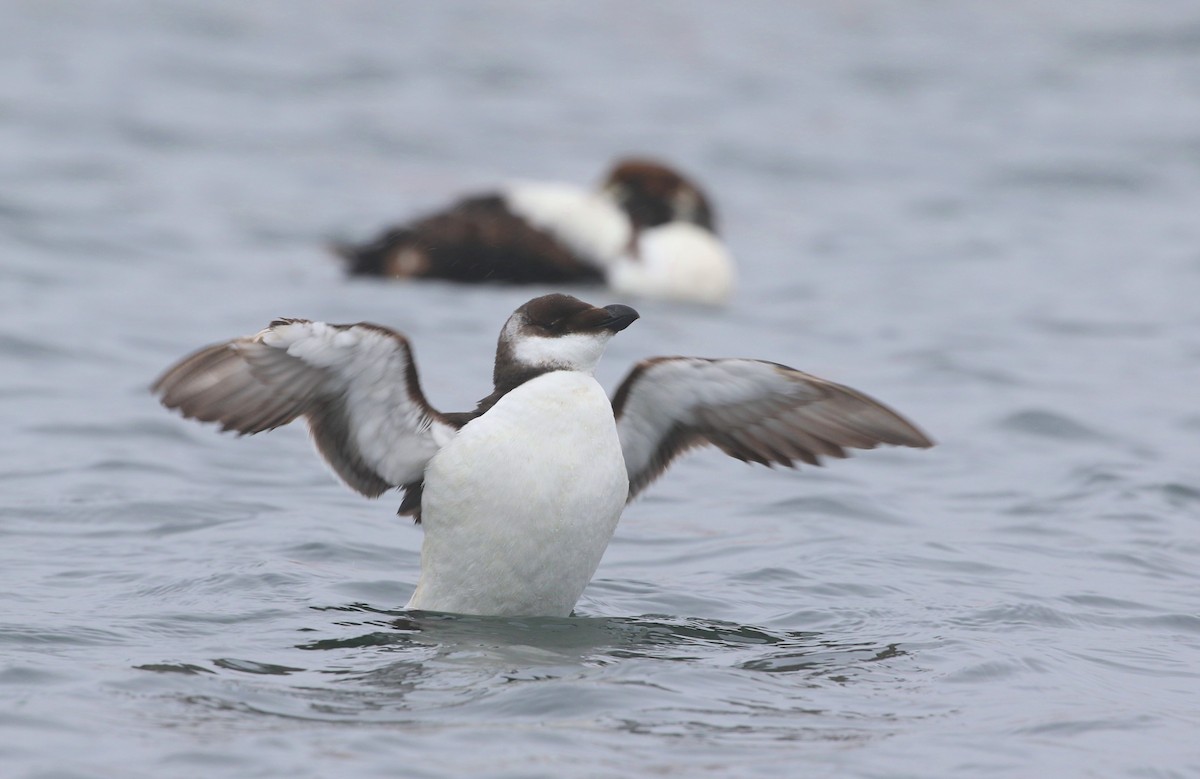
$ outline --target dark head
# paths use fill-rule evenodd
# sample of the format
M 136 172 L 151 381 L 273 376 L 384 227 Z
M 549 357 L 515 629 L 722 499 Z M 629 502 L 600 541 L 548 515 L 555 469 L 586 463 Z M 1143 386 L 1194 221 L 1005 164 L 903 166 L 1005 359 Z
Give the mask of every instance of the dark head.
M 715 232 L 715 218 L 711 205 L 699 187 L 676 171 L 658 162 L 642 158 L 628 158 L 619 161 L 608 174 L 602 188 L 630 217 L 636 229 L 644 229 L 676 221 L 692 223 Z
M 494 378 L 497 388 L 512 386 L 536 375 L 555 370 L 572 370 L 590 373 L 598 362 L 609 339 L 640 317 L 634 309 L 623 305 L 596 307 L 568 295 L 552 294 L 531 300 L 516 310 L 502 329 L 498 343 Z

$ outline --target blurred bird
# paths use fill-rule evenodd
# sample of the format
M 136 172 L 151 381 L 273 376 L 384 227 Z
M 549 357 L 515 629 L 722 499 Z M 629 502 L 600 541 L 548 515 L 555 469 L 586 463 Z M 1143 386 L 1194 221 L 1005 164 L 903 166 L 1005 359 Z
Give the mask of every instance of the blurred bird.
M 406 278 L 433 278 L 464 282 L 490 282 L 516 284 L 605 283 L 621 294 L 714 304 L 725 303 L 734 290 L 736 273 L 733 260 L 716 233 L 713 207 L 697 184 L 658 161 L 631 158 L 618 161 L 596 191 L 559 183 L 514 183 L 491 193 L 466 197 L 446 209 L 387 230 L 372 241 L 363 244 L 333 243 L 332 250 L 343 259 L 350 274 Z

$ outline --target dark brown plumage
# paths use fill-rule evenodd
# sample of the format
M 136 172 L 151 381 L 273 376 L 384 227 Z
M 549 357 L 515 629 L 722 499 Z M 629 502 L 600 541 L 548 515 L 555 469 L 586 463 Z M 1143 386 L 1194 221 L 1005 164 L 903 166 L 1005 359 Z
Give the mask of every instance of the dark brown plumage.
M 549 232 L 539 229 L 512 212 L 500 195 L 486 195 L 462 200 L 443 211 L 431 214 L 405 225 L 387 230 L 374 240 L 365 244 L 335 243 L 331 248 L 346 261 L 349 274 L 402 278 L 423 277 L 465 282 L 479 281 L 511 284 L 596 282 L 604 280 L 600 269 L 584 261 Z

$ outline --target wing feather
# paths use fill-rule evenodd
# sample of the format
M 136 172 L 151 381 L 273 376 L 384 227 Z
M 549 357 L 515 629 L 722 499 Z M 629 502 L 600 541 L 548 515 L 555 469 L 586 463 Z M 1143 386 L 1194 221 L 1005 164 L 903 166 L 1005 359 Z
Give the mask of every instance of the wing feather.
M 406 486 L 414 495 L 404 503 L 412 513 L 419 513 L 419 487 L 426 463 L 458 426 L 430 406 L 421 391 L 409 343 L 401 333 L 373 324 L 334 325 L 297 319 L 279 319 L 257 334 L 206 347 L 185 358 L 167 370 L 151 387 L 164 405 L 198 421 L 219 423 L 222 429 L 244 435 L 267 431 L 305 416 L 319 453 L 348 486 L 371 498 L 393 487 Z
M 659 357 L 639 362 L 618 388 L 613 403 L 630 482 L 630 500 L 662 473 L 672 461 L 692 447 L 711 444 L 737 459 L 767 465 L 795 466 L 797 461 L 820 466 L 822 457 L 847 458 L 847 449 L 870 449 L 882 444 L 926 448 L 934 444 L 920 429 L 883 404 L 858 391 L 776 363 L 746 359 L 713 359 L 686 357 Z

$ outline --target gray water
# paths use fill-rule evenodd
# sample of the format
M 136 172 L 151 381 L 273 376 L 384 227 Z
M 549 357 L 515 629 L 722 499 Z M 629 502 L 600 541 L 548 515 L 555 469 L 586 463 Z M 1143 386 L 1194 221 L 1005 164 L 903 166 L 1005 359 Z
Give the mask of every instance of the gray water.
M 11 0 L 0 8 L 0 775 L 7 777 L 732 777 L 1182 777 L 1200 774 L 1200 403 L 1200 8 L 1190 1 L 473 3 Z M 656 354 L 742 355 L 777 360 L 860 388 L 903 410 L 940 441 L 933 451 L 877 450 L 821 470 L 767 471 L 703 452 L 681 461 L 630 510 L 573 619 L 410 618 L 401 611 L 416 578 L 421 532 L 394 516 L 398 495 L 367 502 L 335 482 L 295 428 L 240 441 L 165 413 L 146 390 L 162 367 L 198 345 L 254 331 L 277 315 L 386 323 L 412 336 L 428 396 L 443 410 L 464 409 L 487 392 L 494 336 L 510 310 L 541 290 L 347 282 L 320 248 L 330 236 L 359 237 L 457 194 L 517 176 L 591 182 L 616 154 L 660 154 L 710 187 L 743 278 L 733 305 L 722 312 L 634 300 L 644 318 L 613 342 L 597 376 L 612 388 L 635 359 Z M 596 303 L 618 302 L 600 288 L 578 293 Z

